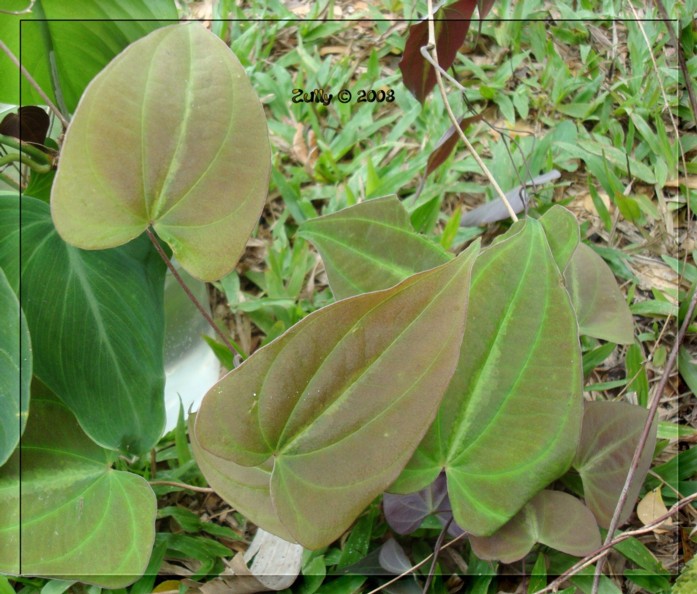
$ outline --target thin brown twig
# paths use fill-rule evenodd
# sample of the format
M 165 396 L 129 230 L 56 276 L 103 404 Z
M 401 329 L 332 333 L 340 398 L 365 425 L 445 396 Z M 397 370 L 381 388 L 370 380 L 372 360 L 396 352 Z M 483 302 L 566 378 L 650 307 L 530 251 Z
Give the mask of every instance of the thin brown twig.
M 656 387 L 646 421 L 636 448 L 618 501 L 605 539 L 605 545 L 611 541 L 618 526 L 621 513 L 628 498 L 629 489 L 637 469 L 641 455 L 652 427 L 662 395 L 678 355 L 679 350 L 690 322 L 691 317 L 697 305 L 697 290 L 693 295 L 682 323 L 680 327 L 667 361 L 660 381 Z M 601 574 L 604 564 L 604 558 L 601 558 L 596 566 L 593 585 L 592 594 L 597 594 Z
M 237 350 L 233 346 L 229 340 L 215 323 L 210 315 L 196 298 L 181 277 L 169 258 L 160 245 L 157 239 L 149 227 L 145 230 L 148 236 L 175 279 L 183 289 L 189 299 L 195 306 L 217 335 L 233 355 L 237 354 Z
M 461 127 L 450 106 L 444 84 L 441 76 L 445 72 L 439 64 L 437 50 L 435 40 L 435 33 L 432 0 L 428 0 L 428 45 L 420 47 L 420 54 L 433 66 L 440 93 L 448 115 L 451 122 L 461 139 L 504 204 L 511 218 L 514 222 L 519 219 L 510 204 L 504 193 L 488 168 L 470 142 Z
M 206 493 L 215 493 L 214 489 L 207 487 L 199 487 L 182 483 L 174 481 L 160 480 L 153 480 L 148 482 L 152 486 L 171 486 L 189 490 L 197 492 Z
M 47 106 L 54 112 L 65 128 L 69 125 L 68 121 L 35 80 L 32 76 L 21 63 L 5 43 L 0 40 L 0 48 L 8 57 L 20 70 L 22 74 L 46 103 Z
M 683 508 L 697 499 L 697 493 L 678 501 L 670 510 L 642 528 L 625 532 L 600 547 L 579 561 L 568 569 L 545 587 L 535 592 L 534 594 L 545 594 L 548 592 L 555 592 L 562 584 L 566 580 L 600 559 L 604 558 L 614 546 L 625 540 L 651 532 L 665 521 Z

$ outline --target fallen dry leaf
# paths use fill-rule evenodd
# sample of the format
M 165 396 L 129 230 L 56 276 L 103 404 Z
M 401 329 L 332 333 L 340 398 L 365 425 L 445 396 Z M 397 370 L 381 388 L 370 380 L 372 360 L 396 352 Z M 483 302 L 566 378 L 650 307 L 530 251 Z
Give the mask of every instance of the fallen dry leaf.
M 651 491 L 641 500 L 637 506 L 637 515 L 643 524 L 647 525 L 653 522 L 668 511 L 663 501 L 660 487 Z M 668 518 L 653 530 L 658 534 L 668 532 L 663 527 L 669 527 L 673 525 L 672 518 Z

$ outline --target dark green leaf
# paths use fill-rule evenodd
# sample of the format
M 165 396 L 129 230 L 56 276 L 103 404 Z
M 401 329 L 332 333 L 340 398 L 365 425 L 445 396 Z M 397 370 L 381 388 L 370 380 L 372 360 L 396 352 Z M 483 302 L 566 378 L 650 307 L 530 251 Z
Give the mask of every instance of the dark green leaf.
M 57 234 L 52 224 L 48 204 L 24 195 L 22 201 L 22 305 L 31 335 L 34 352 L 34 373 L 69 406 L 88 435 L 103 446 L 137 455 L 151 448 L 157 441 L 164 427 L 163 296 L 165 266 L 145 236 L 115 250 L 85 252 L 68 245 Z M 4 269 L 17 261 L 16 242 L 19 205 L 15 199 L 0 197 L 0 236 L 11 239 L 0 246 L 0 264 Z

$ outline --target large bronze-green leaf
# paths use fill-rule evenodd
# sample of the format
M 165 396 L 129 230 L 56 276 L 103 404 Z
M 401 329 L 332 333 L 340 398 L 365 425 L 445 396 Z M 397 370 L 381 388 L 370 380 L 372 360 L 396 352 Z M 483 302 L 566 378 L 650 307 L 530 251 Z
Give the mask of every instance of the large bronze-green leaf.
M 480 559 L 489 560 L 497 559 L 505 563 L 512 563 L 525 557 L 536 543 L 541 543 L 571 555 L 582 556 L 590 553 L 599 547 L 601 543 L 600 531 L 590 510 L 574 497 L 566 493 L 549 490 L 544 490 L 539 493 L 512 519 L 494 534 L 488 537 L 469 537 L 474 552 Z
M 6 0 L 1 4 L 4 11 L 22 11 L 33 3 L 32 13 L 2 14 L 0 21 L 0 37 L 17 57 L 21 56 L 22 64 L 41 88 L 57 105 L 64 105 L 67 112 L 73 112 L 83 91 L 91 79 L 115 56 L 131 42 L 162 26 L 164 21 L 179 18 L 174 0 L 120 0 L 92 0 L 73 2 L 62 0 L 38 0 L 34 3 L 24 0 Z M 0 52 L 0 80 L 8 82 L 0 86 L 0 102 L 18 105 L 20 101 L 18 69 L 4 53 Z M 23 76 L 21 82 L 22 104 L 43 104 L 44 100 Z M 60 91 L 55 93 L 52 72 Z M 22 30 L 20 47 L 20 20 Z
M 457 361 L 467 309 L 470 273 L 479 247 L 477 243 L 458 258 L 439 267 L 414 275 L 392 288 L 348 298 L 314 312 L 222 379 L 205 397 L 193 428 L 201 449 L 240 466 L 256 466 L 270 472 L 270 496 L 275 513 L 289 535 L 308 548 L 319 548 L 337 539 L 364 508 L 395 479 L 429 427 Z M 250 484 L 233 466 L 223 468 L 219 471 L 229 473 L 230 490 L 219 480 L 220 495 L 237 506 L 238 493 L 233 483 Z M 257 516 L 268 513 L 268 499 L 262 495 Z M 201 469 L 216 462 L 204 459 Z M 257 506 L 253 499 L 240 504 Z M 273 532 L 274 526 L 261 526 Z
M 603 259 L 588 246 L 581 242 L 574 253 L 564 274 L 567 287 L 575 307 L 581 334 L 591 336 L 619 344 L 632 344 L 634 340 L 633 321 L 631 313 L 612 272 Z
M 69 406 L 86 432 L 101 445 L 131 454 L 138 454 L 148 450 L 157 442 L 164 427 L 164 371 L 163 354 L 164 332 L 163 297 L 165 265 L 145 236 L 117 249 L 85 252 L 67 244 L 55 232 L 47 203 L 24 195 L 21 200 L 22 282 L 21 303 L 32 338 L 34 373 Z M 15 196 L 0 195 L 0 266 L 5 270 L 14 269 L 8 276 L 17 278 L 20 200 Z
M 275 510 L 271 499 L 270 485 L 272 462 L 261 466 L 243 466 L 215 455 L 201 447 L 197 433 L 194 428 L 196 414 L 189 417 L 189 434 L 193 453 L 200 469 L 213 489 L 220 494 L 234 502 L 235 508 L 253 523 L 289 541 L 293 541 L 293 537 L 282 524 Z
M 448 261 L 449 257 L 445 251 L 414 231 L 408 214 L 395 195 L 366 201 L 334 213 L 306 221 L 300 228 L 300 235 L 312 241 L 321 253 L 333 294 L 338 299 L 392 286 L 414 273 L 429 269 Z
M 0 573 L 37 575 L 79 580 L 109 588 L 124 587 L 134 581 L 145 571 L 155 535 L 156 497 L 145 480 L 136 475 L 111 469 L 105 452 L 85 435 L 66 406 L 45 392 L 33 393 L 31 415 L 20 447 L 0 471 Z M 19 480 L 21 458 L 21 516 Z
M 261 212 L 267 194 L 270 169 L 270 149 L 263 109 L 239 61 L 222 41 L 196 22 L 161 28 L 129 46 L 92 81 L 83 95 L 67 132 L 51 197 L 52 216 L 59 233 L 67 242 L 84 249 L 102 249 L 121 245 L 142 234 L 151 224 L 159 236 L 169 244 L 181 265 L 200 280 L 217 280 L 233 269 Z
M 465 530 L 477 535 L 489 535 L 508 521 L 532 496 L 566 471 L 571 464 L 579 438 L 582 412 L 581 355 L 575 316 L 560 273 L 547 241 L 543 225 L 536 220 L 528 219 L 514 225 L 507 235 L 500 238 L 478 258 L 473 271 L 467 324 L 458 366 L 442 403 L 436 420 L 398 481 L 390 490 L 408 492 L 419 490 L 433 481 L 443 468 L 446 472 L 449 494 L 456 522 Z
M 573 465 L 580 475 L 583 485 L 585 501 L 596 517 L 600 526 L 608 528 L 626 478 L 632 458 L 649 413 L 645 408 L 624 402 L 604 401 L 593 401 L 585 404 L 581 439 Z M 620 525 L 626 521 L 630 516 L 642 485 L 652 461 L 656 439 L 657 424 L 655 420 L 643 451 L 624 507 L 620 516 Z
M 25 427 L 29 401 L 29 385 L 32 373 L 31 369 L 32 365 L 30 339 L 25 318 L 15 294 L 1 267 L 0 269 L 0 332 L 0 467 L 4 464 L 18 444 L 20 435 Z

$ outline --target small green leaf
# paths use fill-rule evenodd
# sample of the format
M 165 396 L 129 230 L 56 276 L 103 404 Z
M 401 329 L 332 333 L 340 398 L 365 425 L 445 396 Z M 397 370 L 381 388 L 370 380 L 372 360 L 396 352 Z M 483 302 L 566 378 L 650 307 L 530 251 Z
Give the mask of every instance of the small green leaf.
M 160 28 L 129 46 L 94 79 L 84 94 L 66 133 L 51 198 L 52 215 L 58 232 L 68 243 L 84 249 L 103 249 L 121 245 L 141 235 L 150 226 L 170 245 L 175 257 L 190 274 L 203 280 L 217 280 L 233 269 L 262 210 L 268 189 L 270 166 L 270 149 L 263 109 L 241 65 L 225 43 L 196 22 Z
M 395 195 L 366 201 L 332 214 L 306 221 L 300 228 L 299 235 L 311 241 L 318 247 L 323 259 L 332 291 L 337 299 L 390 287 L 403 280 L 412 274 L 440 265 L 449 260 L 448 253 L 413 230 L 406 211 Z
M 135 581 L 146 569 L 155 535 L 156 498 L 146 481 L 139 476 L 109 468 L 106 452 L 89 439 L 81 430 L 75 418 L 65 406 L 52 396 L 34 392 L 32 399 L 32 411 L 20 448 L 0 471 L 0 572 L 19 574 L 19 557 L 21 544 L 21 568 L 24 575 L 54 576 L 78 580 L 108 588 L 124 587 Z M 21 525 L 19 511 L 19 493 L 20 449 L 21 453 Z
M 626 375 L 629 382 L 628 390 L 636 393 L 637 401 L 640 406 L 647 407 L 648 403 L 649 391 L 648 380 L 644 364 L 644 356 L 640 344 L 634 343 L 627 350 L 625 359 Z

